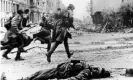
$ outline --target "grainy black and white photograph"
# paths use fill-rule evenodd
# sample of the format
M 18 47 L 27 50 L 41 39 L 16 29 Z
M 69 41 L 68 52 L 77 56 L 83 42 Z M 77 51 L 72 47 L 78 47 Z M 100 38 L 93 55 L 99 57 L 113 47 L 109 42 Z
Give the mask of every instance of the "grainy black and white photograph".
M 133 80 L 133 0 L 0 0 L 0 80 Z

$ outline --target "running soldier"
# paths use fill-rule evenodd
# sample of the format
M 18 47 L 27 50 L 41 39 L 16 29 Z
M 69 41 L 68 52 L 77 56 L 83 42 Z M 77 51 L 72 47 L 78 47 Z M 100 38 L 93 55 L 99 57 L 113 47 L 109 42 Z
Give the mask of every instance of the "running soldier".
M 51 33 L 52 25 L 48 24 L 48 22 L 46 18 L 45 14 L 44 12 L 41 20 L 41 21 L 39 25 L 41 26 L 41 28 L 40 32 L 35 35 L 36 37 L 37 35 L 36 41 L 37 39 L 41 41 L 41 44 L 47 43 L 48 44 L 47 51 L 49 51 L 51 46 Z
M 13 13 L 12 14 L 12 15 L 6 22 L 4 26 L 5 27 L 7 31 L 4 36 L 3 40 L 1 42 L 2 45 L 6 45 L 9 44 L 9 39 L 8 38 L 10 31 L 11 25 L 11 21 L 14 16 L 15 16 L 15 12 Z
M 71 38 L 71 35 L 68 31 L 69 28 L 71 28 L 69 27 L 74 28 L 73 23 L 73 11 L 75 8 L 73 4 L 70 4 L 66 10 L 62 10 L 60 14 L 58 13 L 55 17 L 54 15 L 55 22 L 55 26 L 53 27 L 55 27 L 53 31 L 54 35 L 53 33 L 53 37 L 52 35 L 54 41 L 52 42 L 54 42 L 53 45 L 46 55 L 47 57 L 47 61 L 50 62 L 51 62 L 51 56 L 52 54 L 58 46 L 60 44 L 63 42 L 64 42 L 65 49 L 69 59 L 73 53 L 70 53 L 68 43 L 68 38 Z
M 22 10 L 18 10 L 16 15 L 12 18 L 11 23 L 11 28 L 9 30 L 9 35 L 8 36 L 9 42 L 12 48 L 12 44 L 16 41 L 18 41 L 20 44 L 19 49 L 22 50 L 24 45 L 23 42 L 22 34 L 20 33 L 20 29 L 23 29 L 20 27 L 22 27 L 21 23 L 22 24 L 23 15 L 23 11 Z M 18 52 L 16 57 L 15 60 L 23 60 L 20 56 L 20 52 Z M 11 59 L 9 58 L 8 58 L 7 54 L 9 53 L 4 53 L 2 56 L 7 59 Z

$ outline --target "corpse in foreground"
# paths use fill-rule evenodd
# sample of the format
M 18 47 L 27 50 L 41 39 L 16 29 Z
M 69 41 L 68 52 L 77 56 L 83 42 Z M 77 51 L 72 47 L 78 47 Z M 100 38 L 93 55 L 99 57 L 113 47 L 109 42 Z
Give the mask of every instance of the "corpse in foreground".
M 62 63 L 60 64 L 55 68 L 50 69 L 46 71 L 47 70 L 41 70 L 35 73 L 29 77 L 28 77 L 24 79 L 20 79 L 23 80 L 42 80 L 57 79 L 72 80 L 88 80 L 94 78 L 105 78 L 110 77 L 110 72 L 108 71 L 103 68 L 93 67 L 87 64 L 83 61 L 77 60 L 70 60 L 72 61 Z

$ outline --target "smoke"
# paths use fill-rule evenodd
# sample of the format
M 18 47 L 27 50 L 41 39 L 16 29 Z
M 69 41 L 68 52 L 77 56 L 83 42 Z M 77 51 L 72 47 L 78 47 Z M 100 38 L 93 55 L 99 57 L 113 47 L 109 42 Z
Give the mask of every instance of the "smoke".
M 115 9 L 119 8 L 121 4 L 121 0 L 92 0 L 93 2 L 93 7 L 94 11 L 93 9 L 94 13 L 96 11 L 101 11 L 105 9 Z
M 87 16 L 86 8 L 87 4 L 90 0 L 62 0 L 63 4 L 66 6 L 68 6 L 70 4 L 74 4 L 75 8 L 74 13 L 74 17 L 82 20 L 84 16 Z

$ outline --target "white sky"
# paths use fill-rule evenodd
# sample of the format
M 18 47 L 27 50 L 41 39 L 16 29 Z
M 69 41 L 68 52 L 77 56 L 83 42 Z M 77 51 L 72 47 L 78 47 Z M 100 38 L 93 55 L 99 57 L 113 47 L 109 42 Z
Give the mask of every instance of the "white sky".
M 62 0 L 63 4 L 66 6 L 68 6 L 70 4 L 74 4 L 75 8 L 74 13 L 74 17 L 79 19 L 83 19 L 83 16 L 87 16 L 88 15 L 86 11 L 88 3 L 90 0 Z

